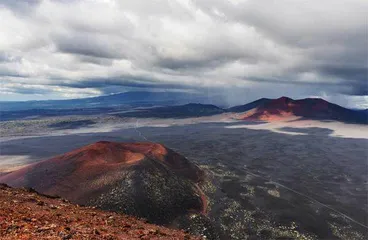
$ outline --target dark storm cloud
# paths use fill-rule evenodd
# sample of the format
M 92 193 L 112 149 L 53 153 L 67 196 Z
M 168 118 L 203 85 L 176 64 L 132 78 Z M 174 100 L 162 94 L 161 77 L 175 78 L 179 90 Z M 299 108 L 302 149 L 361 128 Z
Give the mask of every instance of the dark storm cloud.
M 240 61 L 245 64 L 256 64 L 260 56 L 258 52 L 254 49 L 249 49 L 244 46 L 238 46 L 234 43 L 232 43 L 223 36 L 218 36 L 217 40 L 211 40 L 198 46 L 193 46 L 193 50 L 196 54 L 191 54 L 187 56 L 172 56 L 163 53 L 156 49 L 159 47 L 151 47 L 152 53 L 155 59 L 153 63 L 156 67 L 178 71 L 185 70 L 202 71 L 209 68 L 214 69 L 231 62 Z M 266 61 L 272 61 L 269 56 L 265 56 L 263 60 Z M 216 36 L 213 37 L 216 39 Z
M 11 69 L 3 68 L 2 68 L 0 64 L 0 77 L 9 77 L 22 78 L 26 78 L 30 76 L 27 74 L 22 73 Z
M 367 78 L 368 68 L 360 67 L 356 68 L 358 67 L 332 66 L 326 65 L 322 67 L 321 66 L 320 71 L 325 74 L 338 77 L 342 79 L 346 79 L 348 81 L 346 82 L 355 83 L 353 82 L 360 84 L 358 83 L 366 82 Z
M 14 11 L 25 11 L 36 6 L 42 2 L 42 0 L 1 0 L 0 3 L 0 7 L 3 7 L 8 8 Z
M 104 41 L 98 38 L 98 36 L 90 35 L 89 37 L 81 34 L 75 34 L 75 35 L 55 37 L 55 44 L 58 51 L 65 53 L 80 55 L 98 58 L 108 58 L 112 59 L 117 58 L 122 58 L 123 54 L 119 53 L 119 49 L 115 49 L 114 47 L 110 45 L 108 41 Z
M 214 46 L 213 48 L 209 48 L 206 50 L 199 50 L 201 53 L 194 57 L 178 58 L 169 57 L 157 55 L 156 59 L 153 63 L 155 67 L 166 69 L 170 69 L 176 71 L 192 71 L 194 72 L 199 71 L 203 71 L 207 69 L 215 69 L 229 63 L 236 61 L 241 62 L 245 64 L 256 64 L 258 60 L 257 56 L 252 55 L 251 53 L 237 52 L 236 53 L 237 49 L 233 50 L 231 46 L 225 51 Z M 264 59 L 264 61 L 270 61 L 270 59 Z
M 199 59 L 180 59 L 160 58 L 162 59 L 158 59 L 155 63 L 155 66 L 161 68 L 165 69 L 169 69 L 177 71 L 182 70 L 195 70 L 207 68 L 214 68 L 227 62 L 225 59 L 205 59 L 207 60 Z
M 368 94 L 368 87 L 367 83 L 362 83 L 359 87 L 359 85 L 354 86 L 351 91 L 347 92 L 344 92 L 349 95 L 362 96 L 367 96 Z
M 7 77 L 22 78 L 26 78 L 30 76 L 28 75 L 19 73 L 6 70 L 0 70 L 0 77 Z
M 68 97 L 83 91 L 94 95 L 114 85 L 117 89 L 126 88 L 166 88 L 202 90 L 204 94 L 209 91 L 230 92 L 235 89 L 249 90 L 270 96 L 271 91 L 266 90 L 268 86 L 282 96 L 294 92 L 300 95 L 342 94 L 362 96 L 367 96 L 368 37 L 367 20 L 365 10 L 368 6 L 368 2 L 364 0 L 340 0 L 310 1 L 281 0 L 277 1 L 259 0 L 244 0 L 232 1 L 218 0 L 174 1 L 158 0 L 154 2 L 88 0 L 30 0 L 18 1 L 2 0 L 0 14 L 8 24 L 1 29 L 4 41 L 0 41 L 0 80 L 12 84 L 44 85 L 68 90 Z
M 244 77 L 247 81 L 260 82 L 269 82 L 285 84 L 302 85 L 314 85 L 318 88 L 321 87 L 321 88 L 329 86 L 350 86 L 354 88 L 362 88 L 362 91 L 366 91 L 368 86 L 367 78 L 368 68 L 360 67 L 362 68 L 344 66 L 340 66 L 328 65 L 327 64 L 312 68 L 305 68 L 305 67 L 292 70 L 289 75 L 286 75 L 281 78 L 279 77 L 262 78 L 260 77 Z M 299 79 L 297 75 L 308 71 L 314 71 L 319 74 L 322 79 L 318 80 L 318 82 L 303 80 Z M 338 79 L 332 85 L 331 78 Z M 349 93 L 355 95 L 354 92 Z M 357 91 L 357 95 L 360 95 Z
M 303 65 L 292 68 L 280 79 L 270 78 L 266 81 L 283 83 L 288 80 L 293 84 L 305 84 L 297 79 L 288 79 L 287 75 L 291 72 L 297 73 L 297 69 L 302 70 L 298 73 L 308 72 L 313 72 L 320 75 L 321 83 L 314 83 L 317 88 L 327 85 L 330 78 L 334 77 L 342 81 L 341 85 L 345 85 L 360 91 L 352 91 L 348 94 L 363 94 L 367 91 L 368 41 L 368 28 L 366 14 L 362 9 L 368 6 L 366 1 L 325 1 L 319 4 L 312 1 L 302 3 L 298 1 L 277 1 L 257 0 L 241 1 L 234 5 L 215 0 L 213 4 L 206 0 L 196 2 L 200 9 L 211 15 L 220 19 L 224 18 L 228 21 L 235 21 L 251 26 L 264 36 L 279 44 L 308 56 Z M 222 13 L 220 17 L 214 13 L 213 8 Z M 329 83 L 336 84 L 334 81 Z
M 10 90 L 14 93 L 21 94 L 27 94 L 31 95 L 36 94 L 47 94 L 51 92 L 50 90 L 46 89 L 39 89 L 31 88 L 19 87 L 15 87 Z
M 104 58 L 92 56 L 82 55 L 81 55 L 77 57 L 79 61 L 99 65 L 111 66 L 113 62 L 113 59 L 109 58 Z
M 116 86 L 134 88 L 139 88 L 162 89 L 171 89 L 169 88 L 178 89 L 186 89 L 193 88 L 192 86 L 188 86 L 180 84 L 176 84 L 164 83 L 160 81 L 149 78 L 132 76 L 119 76 L 121 77 L 99 78 L 94 78 L 84 79 L 83 81 L 75 82 L 69 83 L 71 82 L 65 82 L 59 83 L 56 85 L 61 86 L 75 88 L 105 88 L 109 86 Z

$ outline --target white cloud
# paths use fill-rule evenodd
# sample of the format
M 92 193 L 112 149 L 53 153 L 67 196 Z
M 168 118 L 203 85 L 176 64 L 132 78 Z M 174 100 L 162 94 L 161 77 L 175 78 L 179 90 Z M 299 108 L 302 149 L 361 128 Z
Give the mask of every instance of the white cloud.
M 17 88 L 11 84 L 22 84 L 31 88 L 49 90 L 61 96 L 63 91 L 57 92 L 56 87 L 72 92 L 81 92 L 83 96 L 104 93 L 104 83 L 110 85 L 151 87 L 155 86 L 199 89 L 204 88 L 227 92 L 235 88 L 251 88 L 263 95 L 270 95 L 266 84 L 283 95 L 293 90 L 300 95 L 320 95 L 323 91 L 332 96 L 339 93 L 348 94 L 367 95 L 366 75 L 367 65 L 367 19 L 364 11 L 368 6 L 368 2 L 364 0 L 330 0 L 324 1 L 284 0 L 276 1 L 254 0 L 237 1 L 217 0 L 140 1 L 86 0 L 34 0 L 20 1 L 15 4 L 13 0 L 4 0 L 0 5 L 0 21 L 4 23 L 0 27 L 0 80 L 8 91 L 16 92 Z M 64 96 L 76 97 L 75 94 L 68 93 Z M 7 92 L 1 89 L 0 94 Z

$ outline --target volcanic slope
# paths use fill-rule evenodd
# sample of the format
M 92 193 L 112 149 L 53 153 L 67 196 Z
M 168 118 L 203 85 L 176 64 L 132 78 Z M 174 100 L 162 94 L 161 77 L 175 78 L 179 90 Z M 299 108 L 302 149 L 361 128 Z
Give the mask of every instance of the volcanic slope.
M 30 187 L 43 194 L 60 196 L 74 203 L 98 207 L 104 210 L 114 211 L 145 218 L 151 223 L 164 224 L 169 224 L 177 218 L 192 213 L 202 214 L 206 211 L 206 198 L 198 186 L 203 178 L 203 172 L 195 165 L 190 162 L 184 157 L 160 144 L 150 143 L 121 143 L 101 141 L 32 165 L 0 177 L 0 182 L 5 183 L 13 187 Z
M 0 184 L 0 239 L 8 240 L 31 239 L 106 239 L 114 240 L 115 239 L 157 239 L 177 240 L 182 239 L 201 239 L 180 231 L 149 224 L 143 221 L 127 215 L 104 211 L 88 207 L 82 207 L 71 203 L 64 199 L 51 197 L 29 190 L 12 188 L 6 185 Z
M 232 109 L 246 109 L 245 113 L 241 114 L 236 118 L 246 120 L 277 121 L 295 117 L 300 117 L 306 119 L 331 120 L 340 121 L 350 123 L 368 124 L 367 111 L 361 110 L 362 111 L 344 108 L 340 106 L 318 98 L 309 98 L 296 100 L 286 97 L 282 97 L 277 99 L 263 99 L 256 101 L 247 109 L 247 105 L 243 105 L 242 108 L 238 107 Z

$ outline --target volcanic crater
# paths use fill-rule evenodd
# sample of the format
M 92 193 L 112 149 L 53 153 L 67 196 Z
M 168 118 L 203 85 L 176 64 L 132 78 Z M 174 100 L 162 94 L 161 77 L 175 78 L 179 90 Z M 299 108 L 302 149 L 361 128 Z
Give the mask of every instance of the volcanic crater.
M 199 186 L 204 178 L 204 173 L 201 169 L 184 157 L 163 145 L 155 143 L 124 143 L 100 141 L 58 156 L 28 166 L 0 177 L 0 182 L 5 183 L 13 187 L 30 187 L 43 194 L 59 196 L 78 204 L 98 207 L 104 210 L 121 212 L 143 218 L 152 223 L 163 224 L 169 224 L 177 218 L 191 214 L 197 214 L 201 215 L 206 213 L 206 198 Z

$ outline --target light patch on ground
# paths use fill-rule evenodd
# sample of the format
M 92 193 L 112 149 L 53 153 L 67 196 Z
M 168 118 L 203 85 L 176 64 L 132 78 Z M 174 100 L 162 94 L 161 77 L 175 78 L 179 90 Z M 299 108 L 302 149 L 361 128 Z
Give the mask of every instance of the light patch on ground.
M 273 195 L 271 196 L 278 197 L 279 199 L 280 195 L 280 194 L 278 190 L 274 189 L 270 189 L 266 192 L 268 192 L 268 194 Z
M 25 155 L 0 155 L 0 173 L 5 173 L 14 171 L 19 169 L 27 165 L 28 165 L 29 160 L 29 156 Z
M 236 128 L 244 128 L 256 130 L 269 130 L 273 132 L 286 134 L 291 135 L 309 135 L 309 133 L 288 131 L 283 130 L 283 128 L 297 128 L 301 129 L 314 128 L 323 128 L 332 130 L 332 132 L 328 135 L 332 137 L 351 138 L 359 138 L 368 139 L 368 126 L 359 124 L 349 124 L 338 122 L 325 122 L 314 120 L 300 120 L 298 121 L 284 121 L 263 123 L 248 125 L 247 124 L 241 125 L 236 125 L 226 126 L 225 128 L 233 129 Z

